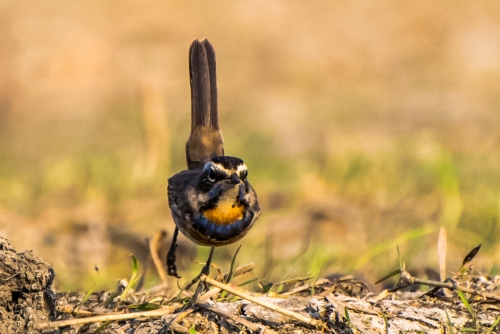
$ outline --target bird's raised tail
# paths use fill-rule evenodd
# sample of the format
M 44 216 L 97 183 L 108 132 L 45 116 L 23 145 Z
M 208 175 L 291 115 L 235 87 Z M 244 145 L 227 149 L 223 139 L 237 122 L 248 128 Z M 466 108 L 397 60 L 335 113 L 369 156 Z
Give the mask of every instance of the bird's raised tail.
M 201 40 L 194 40 L 189 51 L 189 60 L 192 108 L 191 121 L 191 133 L 186 145 L 186 156 L 188 168 L 192 169 L 201 167 L 213 157 L 224 155 L 223 140 L 218 121 L 217 96 L 215 52 L 208 39 Z

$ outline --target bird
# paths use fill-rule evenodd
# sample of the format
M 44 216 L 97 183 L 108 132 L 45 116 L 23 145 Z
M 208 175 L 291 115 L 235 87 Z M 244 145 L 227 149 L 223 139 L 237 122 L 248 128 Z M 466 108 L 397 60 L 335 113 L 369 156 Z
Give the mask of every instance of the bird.
M 207 38 L 202 40 L 194 39 L 189 50 L 189 65 L 191 96 L 191 131 L 186 146 L 187 169 L 176 174 L 168 179 L 168 200 L 175 226 L 172 242 L 167 257 L 167 271 L 168 275 L 180 278 L 177 271 L 175 250 L 179 231 L 197 245 L 211 247 L 209 257 L 199 275 L 193 279 L 188 288 L 197 282 L 202 275 L 208 275 L 215 247 L 223 246 L 234 243 L 242 239 L 260 216 L 260 208 L 256 193 L 248 181 L 248 169 L 243 160 L 236 157 L 224 155 L 223 137 L 219 124 L 215 50 Z M 200 283 L 192 299 L 196 300 L 196 296 L 203 290 Z

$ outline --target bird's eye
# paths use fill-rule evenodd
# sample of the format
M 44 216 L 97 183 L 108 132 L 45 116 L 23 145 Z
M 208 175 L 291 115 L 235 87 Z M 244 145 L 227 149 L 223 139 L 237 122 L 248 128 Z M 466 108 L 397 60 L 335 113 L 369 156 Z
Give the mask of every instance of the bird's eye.
M 243 181 L 244 180 L 246 179 L 248 175 L 248 171 L 246 170 L 242 170 L 240 173 L 240 177 Z
M 214 167 L 215 166 L 210 166 L 207 176 L 207 179 L 211 182 L 215 182 L 216 176 L 216 171 Z

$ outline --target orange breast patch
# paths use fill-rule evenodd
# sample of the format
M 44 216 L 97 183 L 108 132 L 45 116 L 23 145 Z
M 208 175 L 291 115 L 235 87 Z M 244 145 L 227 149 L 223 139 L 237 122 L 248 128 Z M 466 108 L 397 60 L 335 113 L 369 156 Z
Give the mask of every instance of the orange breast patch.
M 243 219 L 243 207 L 239 206 L 234 206 L 234 208 L 232 204 L 225 202 L 227 203 L 220 203 L 216 208 L 208 210 L 203 213 L 205 217 L 211 221 L 216 224 L 229 224 L 233 223 L 239 219 Z

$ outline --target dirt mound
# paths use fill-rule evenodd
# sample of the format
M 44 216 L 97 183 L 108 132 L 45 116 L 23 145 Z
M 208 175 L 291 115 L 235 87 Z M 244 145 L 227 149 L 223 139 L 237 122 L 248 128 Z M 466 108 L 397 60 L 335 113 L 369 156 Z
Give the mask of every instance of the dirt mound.
M 39 333 L 38 330 L 33 329 L 34 324 L 39 321 L 47 321 L 54 315 L 55 305 L 55 295 L 51 289 L 51 285 L 55 275 L 51 267 L 38 257 L 34 255 L 32 251 L 26 251 L 18 254 L 11 246 L 8 240 L 0 237 L 0 333 L 10 334 L 11 333 Z

